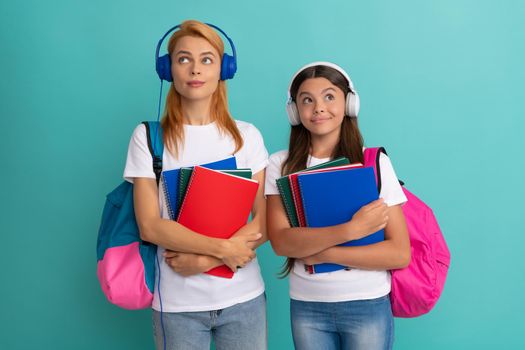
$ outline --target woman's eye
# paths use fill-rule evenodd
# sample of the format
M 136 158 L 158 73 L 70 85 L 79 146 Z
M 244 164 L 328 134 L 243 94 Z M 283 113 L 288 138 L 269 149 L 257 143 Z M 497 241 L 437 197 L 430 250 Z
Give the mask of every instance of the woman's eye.
M 189 58 L 184 56 L 178 58 L 178 63 L 182 63 L 181 64 L 189 62 Z
M 312 99 L 310 97 L 307 97 L 303 98 L 302 102 L 303 104 L 307 104 L 312 103 Z
M 209 57 L 205 57 L 202 59 L 202 63 L 205 64 L 209 64 L 213 63 L 213 60 Z
M 335 98 L 336 97 L 331 94 L 327 94 L 325 97 L 326 100 L 329 101 L 333 101 Z

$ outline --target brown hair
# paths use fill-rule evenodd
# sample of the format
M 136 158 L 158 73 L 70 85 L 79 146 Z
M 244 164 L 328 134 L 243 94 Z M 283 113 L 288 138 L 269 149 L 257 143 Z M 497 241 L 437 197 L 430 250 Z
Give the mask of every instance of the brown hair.
M 358 127 L 357 117 L 345 117 L 342 121 L 339 141 L 332 151 L 331 158 L 346 157 L 352 162 L 363 162 L 363 138 Z M 283 163 L 281 171 L 284 176 L 305 169 L 307 164 L 311 142 L 311 136 L 309 131 L 301 124 L 291 127 L 288 157 Z M 305 80 L 315 78 L 325 78 L 342 90 L 345 96 L 350 92 L 349 83 L 345 77 L 337 70 L 327 66 L 319 65 L 307 68 L 298 74 L 291 85 L 290 91 L 290 95 L 293 101 L 296 101 L 296 97 L 300 86 Z M 289 257 L 280 273 L 280 277 L 284 277 L 291 272 L 295 259 Z
M 163 134 L 166 145 L 170 152 L 177 157 L 184 140 L 184 134 L 183 119 L 184 113 L 182 109 L 181 98 L 179 94 L 172 83 L 166 98 L 166 102 L 164 114 L 161 123 L 163 130 Z M 238 151 L 243 145 L 243 140 L 239 130 L 228 109 L 226 82 L 221 80 L 212 96 L 210 109 L 211 113 L 211 119 L 217 122 L 220 131 L 231 135 L 235 143 L 235 148 L 234 153 Z M 203 38 L 209 42 L 218 52 L 221 58 L 224 53 L 224 43 L 218 34 L 209 26 L 201 22 L 194 20 L 183 21 L 179 28 L 171 37 L 168 44 L 168 54 L 172 54 L 179 39 L 185 36 Z

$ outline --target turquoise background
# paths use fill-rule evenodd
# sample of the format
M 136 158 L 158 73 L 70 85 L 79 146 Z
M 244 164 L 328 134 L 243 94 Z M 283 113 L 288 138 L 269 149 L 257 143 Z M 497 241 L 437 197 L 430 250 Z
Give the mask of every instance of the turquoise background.
M 525 41 L 525 5 L 520 1 L 443 0 L 439 1 L 201 1 L 32 1 L 3 1 L 0 6 L 0 126 L 1 192 L 2 282 L 0 290 L 0 349 L 152 349 L 150 311 L 124 311 L 106 302 L 96 279 L 96 236 L 105 194 L 120 182 L 131 132 L 141 120 L 155 119 L 160 82 L 154 71 L 154 49 L 159 38 L 168 28 L 190 17 L 220 25 L 232 38 L 238 50 L 239 72 L 228 84 L 232 115 L 253 123 L 261 130 L 270 153 L 286 147 L 289 129 L 284 110 L 288 81 L 299 66 L 314 60 L 330 60 L 347 68 L 362 98 L 360 123 L 367 145 L 385 145 L 399 175 L 410 188 L 434 208 L 453 256 L 445 291 L 433 312 L 415 319 L 396 319 L 396 349 L 510 349 L 522 346 L 525 278 L 523 257 L 523 169 L 523 121 Z M 292 349 L 289 325 L 287 281 L 275 278 L 282 262 L 267 245 L 258 251 L 267 287 L 270 349 Z

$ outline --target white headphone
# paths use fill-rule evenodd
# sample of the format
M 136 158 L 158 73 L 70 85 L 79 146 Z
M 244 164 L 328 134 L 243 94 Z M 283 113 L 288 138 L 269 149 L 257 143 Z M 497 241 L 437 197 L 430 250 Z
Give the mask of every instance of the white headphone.
M 303 71 L 308 68 L 315 66 L 324 66 L 332 68 L 338 71 L 345 77 L 348 82 L 349 92 L 346 97 L 345 115 L 349 117 L 357 117 L 359 112 L 360 104 L 359 95 L 358 95 L 348 74 L 338 65 L 328 62 L 319 61 L 317 62 L 313 62 L 304 66 L 297 71 L 292 78 L 288 90 L 288 99 L 286 105 L 286 110 L 288 115 L 289 121 L 291 125 L 298 125 L 301 123 L 296 103 L 292 99 L 290 91 L 295 78 Z

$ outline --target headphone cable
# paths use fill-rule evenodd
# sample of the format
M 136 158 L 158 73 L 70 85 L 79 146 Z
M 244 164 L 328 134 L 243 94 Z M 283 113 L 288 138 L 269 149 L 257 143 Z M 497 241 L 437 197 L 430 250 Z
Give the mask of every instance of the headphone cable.
M 158 272 L 158 278 L 157 289 L 159 297 L 160 309 L 160 320 L 163 337 L 163 349 L 166 350 L 166 338 L 164 325 L 163 320 L 163 308 L 160 287 L 161 277 L 160 262 L 159 264 L 158 253 L 156 253 L 156 260 Z M 157 128 L 155 135 L 154 144 L 154 154 L 157 154 L 156 150 L 157 146 L 157 138 L 159 133 L 160 113 L 160 107 L 162 99 L 162 94 L 163 82 L 161 78 L 160 92 L 159 94 L 158 107 L 158 111 L 156 128 Z M 162 157 L 162 155 L 159 156 Z

